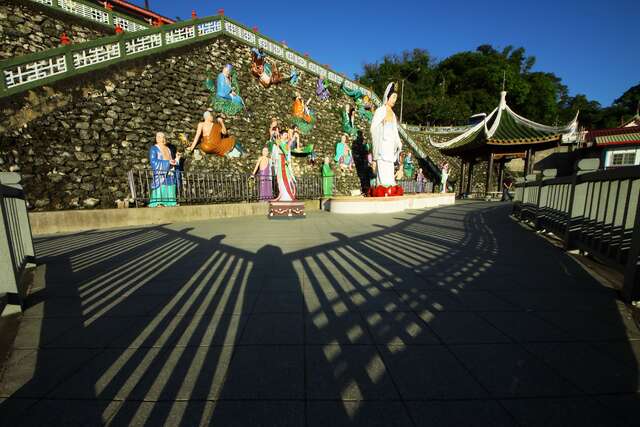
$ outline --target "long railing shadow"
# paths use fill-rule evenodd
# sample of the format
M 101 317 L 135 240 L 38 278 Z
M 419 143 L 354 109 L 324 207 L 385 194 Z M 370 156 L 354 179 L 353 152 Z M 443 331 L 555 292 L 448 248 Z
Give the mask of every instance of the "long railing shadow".
M 507 219 L 505 206 L 465 204 L 403 216 L 397 224 L 354 237 L 335 231 L 332 242 L 286 253 L 277 245 L 265 245 L 255 253 L 224 244 L 225 234 L 206 239 L 186 230 L 158 227 L 96 232 L 38 240 L 38 257 L 47 262 L 46 287 L 32 290 L 14 352 L 0 384 L 0 411 L 26 424 L 38 425 L 46 412 L 49 424 L 192 425 L 227 419 L 288 420 L 297 426 L 323 419 L 327 412 L 334 414 L 333 421 L 346 424 L 364 422 L 382 402 L 392 402 L 412 414 L 407 424 L 423 425 L 411 408 L 412 402 L 485 399 L 490 400 L 556 396 L 557 389 L 571 397 L 598 394 L 543 346 L 555 344 L 552 336 L 534 337 L 508 324 L 509 318 L 555 326 L 575 338 L 573 344 L 609 354 L 612 332 L 615 338 L 617 363 L 626 362 L 625 378 L 618 378 L 614 392 L 638 390 L 637 364 L 629 363 L 634 352 L 622 340 L 628 332 L 611 293 L 603 290 L 573 262 Z M 468 361 L 479 343 L 511 345 L 517 353 L 539 361 L 514 368 L 512 381 L 523 380 L 524 387 L 515 391 L 486 379 L 486 371 Z M 564 381 L 551 394 L 527 390 L 528 368 L 542 370 L 541 363 Z M 589 315 L 607 323 L 596 342 L 570 316 L 584 320 Z M 485 339 L 472 336 L 479 323 L 501 330 Z M 560 313 L 554 309 L 563 304 L 577 304 L 575 310 Z M 30 376 L 17 367 L 32 364 Z M 601 376 L 616 373 L 604 365 Z

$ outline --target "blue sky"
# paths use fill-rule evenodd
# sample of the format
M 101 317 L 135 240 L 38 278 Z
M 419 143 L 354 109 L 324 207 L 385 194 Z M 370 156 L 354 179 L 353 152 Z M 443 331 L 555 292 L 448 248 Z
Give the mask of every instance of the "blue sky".
M 577 1 L 557 0 L 519 1 L 487 0 L 474 2 L 451 0 L 445 2 L 400 0 L 386 1 L 372 0 L 363 2 L 327 0 L 310 2 L 267 2 L 234 0 L 215 2 L 208 0 L 150 0 L 151 9 L 168 17 L 190 18 L 192 8 L 201 16 L 213 15 L 222 7 L 226 15 L 250 27 L 257 26 L 261 32 L 277 40 L 286 40 L 290 48 L 307 53 L 316 60 L 350 76 L 360 72 L 363 64 L 380 60 L 385 54 L 398 53 L 418 47 L 426 49 L 439 60 L 459 51 L 472 50 L 482 44 L 491 44 L 499 48 L 509 45 L 525 47 L 527 53 L 538 58 L 534 70 L 555 72 L 569 88 L 571 94 L 582 93 L 606 106 L 630 87 L 640 83 L 640 8 L 638 0 L 587 0 Z M 142 0 L 133 0 L 137 4 L 143 4 Z

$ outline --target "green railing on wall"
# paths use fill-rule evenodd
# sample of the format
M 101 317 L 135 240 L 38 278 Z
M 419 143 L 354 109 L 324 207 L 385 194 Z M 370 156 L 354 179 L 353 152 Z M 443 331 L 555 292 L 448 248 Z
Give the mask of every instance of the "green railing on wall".
M 30 2 L 39 4 L 50 8 L 54 10 L 72 15 L 113 29 L 115 25 L 118 25 L 125 31 L 133 32 L 152 27 L 149 23 L 137 19 L 118 12 L 102 8 L 93 3 L 83 0 L 29 0 Z
M 263 49 L 272 56 L 314 75 L 325 78 L 338 85 L 344 83 L 347 88 L 354 89 L 358 88 L 373 101 L 377 107 L 381 104 L 380 99 L 369 89 L 352 81 L 275 41 L 224 16 L 215 16 L 185 21 L 153 28 L 106 37 L 82 43 L 69 45 L 7 60 L 0 62 L 0 98 L 2 98 L 110 66 L 132 59 L 148 56 L 224 35 L 231 37 L 249 46 Z M 418 156 L 428 161 L 432 173 L 439 177 L 440 171 L 421 148 L 406 132 L 404 128 L 399 127 L 400 136 L 407 142 Z

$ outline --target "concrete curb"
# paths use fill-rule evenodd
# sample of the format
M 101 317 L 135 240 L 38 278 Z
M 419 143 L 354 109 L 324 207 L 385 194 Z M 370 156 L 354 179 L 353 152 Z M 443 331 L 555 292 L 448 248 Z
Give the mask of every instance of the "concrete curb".
M 40 235 L 60 233 L 68 233 L 100 229 L 162 224 L 224 218 L 258 215 L 267 215 L 268 203 L 237 203 L 231 204 L 197 205 L 171 207 L 153 208 L 106 209 L 86 210 L 74 210 L 43 212 L 31 212 L 29 216 L 33 235 Z M 320 200 L 310 200 L 305 202 L 305 211 L 320 210 Z

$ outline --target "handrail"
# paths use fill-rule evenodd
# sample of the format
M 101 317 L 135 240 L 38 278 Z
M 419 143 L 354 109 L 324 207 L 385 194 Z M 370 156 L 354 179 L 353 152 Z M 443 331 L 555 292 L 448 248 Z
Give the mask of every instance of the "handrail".
M 26 290 L 24 286 L 24 274 L 26 270 L 35 260 L 35 255 L 24 192 L 21 184 L 21 178 L 19 174 L 11 172 L 0 173 L 0 251 L 3 255 L 0 259 L 0 294 L 6 293 L 8 297 L 8 303 L 21 305 L 26 295 Z
M 217 37 L 224 34 L 252 47 L 261 48 L 279 59 L 314 75 L 325 78 L 338 85 L 344 83 L 348 89 L 359 89 L 373 101 L 376 106 L 381 105 L 381 101 L 372 90 L 340 75 L 278 42 L 222 15 L 179 22 L 169 25 L 92 40 L 6 60 L 0 62 L 0 98 L 9 96 L 75 76 L 107 67 L 121 62 L 170 50 L 200 41 Z M 401 125 L 399 134 L 421 158 L 425 159 L 436 176 L 440 175 L 439 169 Z
M 579 169 L 573 176 L 541 179 L 533 174 L 525 180 L 518 180 L 515 185 L 516 193 L 514 200 L 513 213 L 518 220 L 530 222 L 536 230 L 550 232 L 560 237 L 566 250 L 578 249 L 624 272 L 623 297 L 630 302 L 640 300 L 640 204 L 640 166 L 624 167 L 614 169 L 589 171 L 581 168 L 579 164 Z
M 90 21 L 93 23 L 113 29 L 115 25 L 119 25 L 124 31 L 129 31 L 133 32 L 152 27 L 148 23 L 119 12 L 102 8 L 96 7 L 96 5 L 85 0 L 29 0 L 32 2 L 52 9 L 58 12 L 66 13 L 82 19 Z

